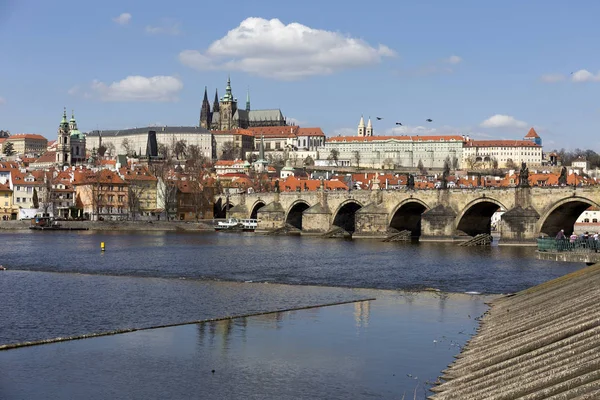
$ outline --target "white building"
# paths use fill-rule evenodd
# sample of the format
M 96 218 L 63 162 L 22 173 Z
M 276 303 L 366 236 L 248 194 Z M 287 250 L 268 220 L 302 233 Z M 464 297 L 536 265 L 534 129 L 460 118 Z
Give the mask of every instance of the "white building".
M 467 137 L 464 144 L 463 157 L 463 165 L 468 168 L 475 168 L 479 166 L 491 168 L 494 162 L 497 162 L 499 168 L 514 167 L 519 168 L 521 163 L 524 162 L 529 166 L 538 166 L 542 165 L 542 151 L 541 140 L 533 128 L 531 128 L 523 140 L 472 140 Z
M 127 146 L 131 151 L 142 157 L 147 155 L 148 134 L 151 130 L 156 132 L 156 140 L 158 145 L 164 145 L 170 148 L 175 143 L 179 141 L 185 141 L 187 147 L 193 145 L 198 146 L 203 156 L 211 159 L 213 155 L 213 142 L 211 132 L 203 128 L 192 126 L 164 126 L 160 127 L 149 127 L 118 130 L 113 130 L 93 131 L 86 134 L 86 146 L 88 150 L 94 149 L 98 149 L 101 144 L 105 146 L 114 146 L 116 154 L 124 154 Z
M 449 135 L 445 136 L 362 136 L 340 136 L 327 139 L 325 146 L 319 149 L 319 160 L 331 159 L 333 149 L 337 151 L 338 165 L 350 165 L 359 167 L 382 168 L 405 167 L 417 168 L 420 162 L 425 168 L 443 168 L 445 160 L 449 159 L 452 167 L 459 168 L 463 149 L 463 137 L 456 135 Z

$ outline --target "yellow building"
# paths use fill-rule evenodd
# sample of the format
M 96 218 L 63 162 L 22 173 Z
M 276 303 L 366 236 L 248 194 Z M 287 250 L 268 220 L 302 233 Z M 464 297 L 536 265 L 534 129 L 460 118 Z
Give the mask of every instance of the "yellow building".
M 9 220 L 17 218 L 18 209 L 15 209 L 13 205 L 13 191 L 10 187 L 10 182 L 5 180 L 4 184 L 1 180 L 0 183 L 0 220 Z
M 48 142 L 46 138 L 40 135 L 36 134 L 18 134 L 8 137 L 5 142 L 4 147 L 9 142 L 13 143 L 13 149 L 16 154 L 44 154 L 47 150 L 47 144 Z

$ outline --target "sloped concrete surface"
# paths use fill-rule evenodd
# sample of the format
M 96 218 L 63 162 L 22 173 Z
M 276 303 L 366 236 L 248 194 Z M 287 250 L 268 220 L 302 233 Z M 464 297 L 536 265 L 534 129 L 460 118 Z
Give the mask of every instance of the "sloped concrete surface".
M 428 398 L 434 400 L 461 399 L 496 400 L 505 399 L 553 399 L 600 399 L 600 263 L 515 294 L 499 298 L 490 303 L 491 308 L 482 318 L 478 332 L 467 344 L 455 362 L 443 372 L 442 383 L 432 389 L 436 393 Z

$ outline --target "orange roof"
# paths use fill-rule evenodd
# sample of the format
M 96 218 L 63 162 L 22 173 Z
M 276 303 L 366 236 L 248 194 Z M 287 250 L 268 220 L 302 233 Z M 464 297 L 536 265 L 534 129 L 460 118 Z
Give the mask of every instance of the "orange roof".
M 9 191 L 11 190 L 8 181 L 4 184 L 0 183 L 0 191 Z
M 48 151 L 43 154 L 36 160 L 35 159 L 35 163 L 42 163 L 55 162 L 56 160 L 56 151 Z
M 539 138 L 539 136 L 533 127 L 528 131 L 528 132 L 525 138 Z
M 227 166 L 242 165 L 243 167 L 244 161 L 242 160 L 237 159 L 239 160 L 219 160 L 215 163 L 215 167 L 223 166 Z
M 13 139 L 31 139 L 46 140 L 47 142 L 47 139 L 41 135 L 37 134 L 14 134 L 16 135 L 11 135 L 8 139 L 12 140 Z
M 116 172 L 109 170 L 105 169 L 98 172 L 94 172 L 90 170 L 84 170 L 75 170 L 73 182 L 74 185 L 80 185 L 100 183 L 105 184 L 125 184 L 125 182 Z
M 273 137 L 295 137 L 299 128 L 298 126 L 270 126 L 268 127 L 251 127 L 247 129 L 252 132 L 255 137 L 260 137 L 261 135 Z
M 320 136 L 324 137 L 325 135 L 320 127 L 313 127 L 311 128 L 298 128 L 297 132 L 297 136 Z
M 247 136 L 254 136 L 252 131 L 251 131 L 247 129 L 234 129 L 230 130 L 219 130 L 211 131 L 212 134 L 220 135 L 231 134 L 235 134 Z
M 338 136 L 327 139 L 327 142 L 361 142 L 384 141 L 392 140 L 420 142 L 429 141 L 458 141 L 463 142 L 464 140 L 462 136 L 454 135 L 427 135 L 423 136 L 417 135 L 405 135 L 401 136 L 372 136 L 368 137 L 348 136 Z
M 465 143 L 465 147 L 530 147 L 541 148 L 541 146 L 531 141 L 527 140 L 472 140 Z
M 157 178 L 151 174 L 145 166 L 138 165 L 132 168 L 126 167 L 122 167 L 119 171 L 126 181 L 157 181 Z

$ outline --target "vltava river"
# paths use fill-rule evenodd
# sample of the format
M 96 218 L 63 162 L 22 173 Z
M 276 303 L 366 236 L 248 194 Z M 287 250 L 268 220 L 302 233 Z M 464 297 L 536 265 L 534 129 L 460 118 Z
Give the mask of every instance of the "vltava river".
M 462 292 L 504 293 L 517 291 L 583 267 L 579 265 L 535 261 L 532 248 L 465 248 L 450 244 L 408 244 L 218 233 L 24 232 L 0 234 L 0 262 L 10 269 L 0 273 L 0 344 L 14 343 L 131 328 L 139 328 L 371 298 L 376 300 L 245 318 L 141 331 L 111 336 L 0 351 L 0 398 L 5 399 L 165 399 L 209 398 L 214 399 L 370 399 L 411 398 L 416 388 L 419 399 L 477 327 L 475 318 L 483 313 L 490 296 L 470 295 Z M 437 288 L 443 292 L 415 292 L 423 288 Z M 106 252 L 101 253 L 99 242 L 106 242 Z

